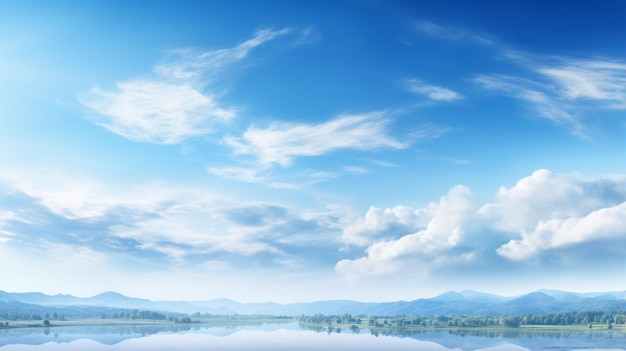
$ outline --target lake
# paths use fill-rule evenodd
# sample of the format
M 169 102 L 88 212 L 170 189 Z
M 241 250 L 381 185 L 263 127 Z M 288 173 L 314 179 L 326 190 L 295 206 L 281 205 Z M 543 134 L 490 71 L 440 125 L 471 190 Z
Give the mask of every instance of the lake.
M 0 330 L 0 351 L 17 350 L 34 350 L 38 351 L 73 350 L 89 351 L 94 350 L 120 351 L 125 350 L 257 350 L 287 351 L 356 350 L 360 351 L 377 350 L 449 350 L 460 351 L 481 350 L 498 351 L 619 350 L 626 351 L 626 336 L 624 332 L 615 330 L 573 331 L 524 331 L 511 329 L 490 331 L 464 330 L 460 331 L 436 330 L 424 330 L 399 332 L 363 329 L 359 330 L 329 328 L 306 328 L 289 321 L 288 323 L 233 324 L 205 324 L 158 326 L 153 325 L 56 327 L 50 328 L 20 328 Z

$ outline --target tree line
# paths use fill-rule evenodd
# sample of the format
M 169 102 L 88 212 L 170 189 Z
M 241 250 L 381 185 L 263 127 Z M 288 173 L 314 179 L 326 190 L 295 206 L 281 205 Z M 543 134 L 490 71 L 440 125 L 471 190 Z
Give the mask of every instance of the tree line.
M 353 325 L 360 325 L 366 321 L 368 327 L 491 327 L 501 326 L 510 327 L 518 327 L 522 325 L 548 325 L 552 326 L 561 325 L 587 325 L 591 327 L 595 324 L 608 325 L 610 329 L 612 325 L 624 325 L 626 321 L 626 311 L 585 311 L 583 312 L 570 312 L 539 314 L 525 314 L 513 316 L 452 316 L 444 315 L 430 316 L 422 315 L 400 316 L 353 316 L 349 314 L 337 315 L 325 315 L 321 314 L 309 315 L 303 315 L 296 318 L 299 322 L 305 323 L 330 325 L 334 324 Z

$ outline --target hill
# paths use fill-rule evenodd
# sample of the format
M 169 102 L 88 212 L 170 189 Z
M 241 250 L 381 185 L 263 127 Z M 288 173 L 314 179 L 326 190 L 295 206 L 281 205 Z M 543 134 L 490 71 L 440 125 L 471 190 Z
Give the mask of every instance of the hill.
M 245 314 L 283 315 L 287 316 L 321 314 L 388 315 L 467 315 L 502 316 L 525 314 L 539 314 L 588 311 L 626 311 L 626 291 L 620 292 L 576 293 L 552 290 L 541 290 L 517 297 L 507 297 L 466 290 L 459 292 L 447 292 L 436 297 L 404 301 L 370 303 L 347 300 L 331 300 L 302 303 L 279 304 L 271 302 L 259 303 L 241 303 L 228 299 L 219 299 L 203 301 L 159 301 L 130 297 L 114 292 L 107 292 L 86 298 L 81 298 L 70 295 L 48 295 L 36 292 L 28 293 L 12 293 L 0 291 L 0 312 L 13 311 L 22 311 L 30 313 L 66 313 L 77 314 L 81 309 L 92 314 L 123 312 L 130 310 L 147 310 L 168 313 L 180 313 L 189 314 L 196 313 L 220 315 Z

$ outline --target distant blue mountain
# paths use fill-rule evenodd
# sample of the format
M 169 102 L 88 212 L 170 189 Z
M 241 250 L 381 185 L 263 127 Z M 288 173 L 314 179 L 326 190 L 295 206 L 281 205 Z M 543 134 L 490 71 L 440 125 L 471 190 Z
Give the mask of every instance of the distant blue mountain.
M 515 297 L 507 297 L 467 290 L 459 292 L 450 291 L 435 297 L 406 301 L 371 303 L 359 302 L 348 300 L 331 300 L 302 303 L 279 304 L 271 302 L 261 303 L 241 303 L 228 299 L 219 299 L 203 301 L 153 301 L 146 299 L 128 297 L 115 292 L 107 292 L 87 298 L 81 298 L 69 295 L 48 295 L 40 293 L 11 293 L 0 291 L 0 310 L 10 305 L 36 310 L 35 306 L 58 307 L 77 306 L 84 306 L 148 310 L 166 312 L 175 312 L 191 314 L 196 312 L 220 315 L 245 314 L 300 315 L 323 314 L 386 315 L 487 315 L 494 316 L 526 314 L 537 314 L 584 311 L 626 311 L 626 291 L 617 292 L 577 293 L 545 289 Z

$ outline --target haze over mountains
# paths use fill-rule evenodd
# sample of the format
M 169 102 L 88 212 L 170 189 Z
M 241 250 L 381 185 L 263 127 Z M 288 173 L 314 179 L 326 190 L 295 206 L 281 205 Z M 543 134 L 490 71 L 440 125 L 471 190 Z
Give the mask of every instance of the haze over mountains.
M 19 309 L 42 313 L 51 309 L 68 308 L 89 308 L 98 307 L 147 310 L 163 312 L 194 313 L 202 313 L 228 315 L 233 314 L 264 314 L 292 316 L 297 315 L 327 314 L 406 315 L 418 314 L 423 315 L 501 315 L 536 314 L 587 311 L 626 311 L 626 291 L 613 292 L 577 293 L 554 290 L 539 290 L 522 296 L 508 297 L 466 290 L 459 292 L 450 291 L 435 297 L 404 301 L 370 303 L 347 300 L 333 300 L 298 303 L 280 304 L 271 302 L 259 303 L 241 303 L 228 299 L 219 299 L 203 301 L 153 301 L 146 299 L 128 297 L 115 292 L 107 292 L 87 298 L 82 298 L 69 295 L 48 295 L 41 293 L 12 293 L 0 291 L 0 311 L 4 309 Z

